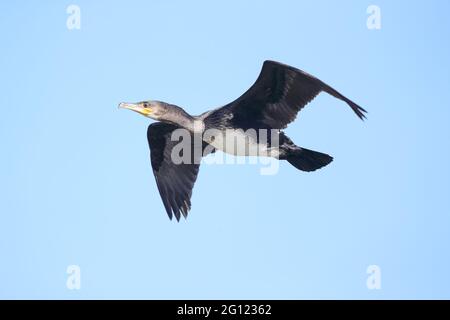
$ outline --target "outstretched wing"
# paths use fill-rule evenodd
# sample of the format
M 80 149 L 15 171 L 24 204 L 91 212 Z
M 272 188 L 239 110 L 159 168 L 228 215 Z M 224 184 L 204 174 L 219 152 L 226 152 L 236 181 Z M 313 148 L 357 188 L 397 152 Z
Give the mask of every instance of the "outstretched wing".
M 206 142 L 201 145 L 202 150 L 195 150 L 193 136 L 190 132 L 175 125 L 159 122 L 151 124 L 148 128 L 147 135 L 150 151 L 151 164 L 159 192 L 165 208 L 170 219 L 174 214 L 178 222 L 182 214 L 186 218 L 191 206 L 190 200 L 199 169 L 199 164 L 203 153 L 206 147 Z M 171 141 L 172 133 L 177 129 L 183 130 L 183 138 L 177 141 Z M 190 152 L 188 161 L 180 161 L 183 156 L 183 152 Z M 180 152 L 172 155 L 172 152 L 175 145 Z M 212 148 L 209 152 L 213 152 Z M 176 159 L 173 157 L 180 157 Z
M 282 129 L 295 119 L 298 112 L 323 91 L 347 103 L 360 119 L 365 119 L 365 110 L 320 80 L 309 74 L 293 67 L 272 61 L 265 61 L 259 76 L 254 84 L 243 95 L 225 107 L 230 108 L 233 114 L 233 124 L 241 128 L 247 129 L 257 124 L 261 127 L 267 127 L 277 129 Z

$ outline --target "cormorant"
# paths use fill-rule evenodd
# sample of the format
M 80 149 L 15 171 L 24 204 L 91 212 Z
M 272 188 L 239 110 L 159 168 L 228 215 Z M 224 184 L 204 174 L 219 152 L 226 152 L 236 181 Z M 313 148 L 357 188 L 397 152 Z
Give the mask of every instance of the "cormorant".
M 296 68 L 274 61 L 265 61 L 259 76 L 256 81 L 244 94 L 234 101 L 222 107 L 204 113 L 198 116 L 191 116 L 178 106 L 159 101 L 144 101 L 136 103 L 120 103 L 118 107 L 135 111 L 158 122 L 149 125 L 147 135 L 151 156 L 151 164 L 161 198 L 170 220 L 173 214 L 179 222 L 181 215 L 186 218 L 191 206 L 191 199 L 192 190 L 198 174 L 201 157 L 216 150 L 237 155 L 254 155 L 274 157 L 280 160 L 285 160 L 301 171 L 313 171 L 327 165 L 333 160 L 331 156 L 295 145 L 281 130 L 294 120 L 298 112 L 323 91 L 347 103 L 362 121 L 365 117 L 365 110 L 317 78 Z M 172 152 L 178 142 L 171 138 L 176 129 L 184 129 L 193 139 L 188 142 L 190 148 L 201 152 L 191 152 L 188 161 L 174 162 Z M 268 130 L 276 132 L 277 145 L 273 146 L 270 139 L 261 139 L 259 134 L 247 134 L 254 131 Z M 228 143 L 223 143 L 231 137 L 238 144 L 242 142 L 245 148 L 228 147 Z M 202 134 L 213 128 L 218 134 L 206 138 Z M 194 145 L 196 135 L 200 137 L 201 144 Z M 184 149 L 179 153 L 183 156 Z

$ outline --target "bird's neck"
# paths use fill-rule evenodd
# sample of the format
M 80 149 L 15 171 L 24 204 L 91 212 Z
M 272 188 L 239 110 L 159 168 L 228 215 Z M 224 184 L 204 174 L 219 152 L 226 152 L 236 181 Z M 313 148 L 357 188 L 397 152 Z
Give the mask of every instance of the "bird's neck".
M 172 106 L 171 110 L 164 116 L 164 120 L 177 125 L 188 130 L 192 132 L 194 132 L 198 131 L 198 120 L 194 117 L 190 115 L 185 111 L 181 108 L 177 106 Z

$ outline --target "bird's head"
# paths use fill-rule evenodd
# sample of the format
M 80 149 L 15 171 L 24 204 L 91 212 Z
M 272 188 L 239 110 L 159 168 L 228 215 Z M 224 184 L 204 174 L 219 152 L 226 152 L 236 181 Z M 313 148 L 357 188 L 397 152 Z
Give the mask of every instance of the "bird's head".
M 119 108 L 128 109 L 134 111 L 143 115 L 146 117 L 151 118 L 155 120 L 159 120 L 167 113 L 168 109 L 167 104 L 163 102 L 157 101 L 144 101 L 140 102 L 134 103 L 129 103 L 123 102 L 119 104 Z

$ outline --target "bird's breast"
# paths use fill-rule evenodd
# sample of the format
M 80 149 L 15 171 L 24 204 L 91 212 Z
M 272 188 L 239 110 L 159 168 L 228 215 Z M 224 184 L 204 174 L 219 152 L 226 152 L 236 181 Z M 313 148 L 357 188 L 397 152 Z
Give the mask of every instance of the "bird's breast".
M 242 130 L 236 130 L 229 129 L 225 130 L 213 130 L 214 132 L 209 133 L 207 129 L 204 135 L 204 140 L 210 144 L 216 149 L 226 153 L 238 156 L 266 156 L 278 158 L 279 154 L 278 145 L 269 147 L 266 139 L 261 139 L 256 135 L 247 133 Z

